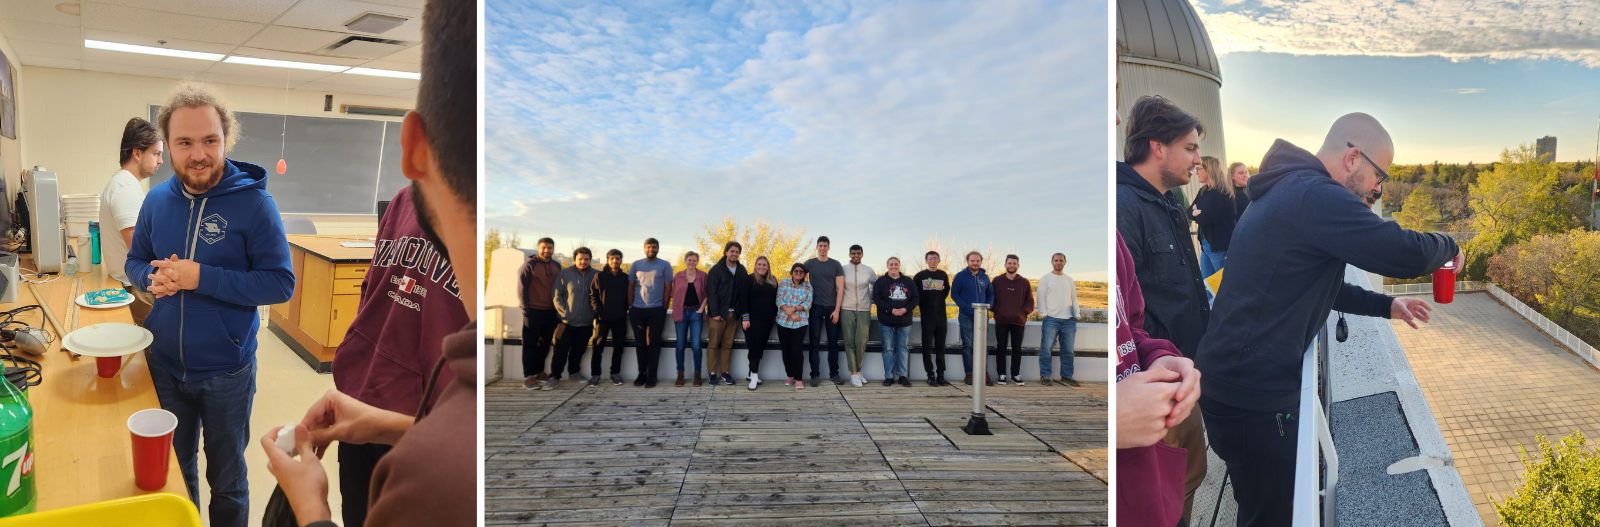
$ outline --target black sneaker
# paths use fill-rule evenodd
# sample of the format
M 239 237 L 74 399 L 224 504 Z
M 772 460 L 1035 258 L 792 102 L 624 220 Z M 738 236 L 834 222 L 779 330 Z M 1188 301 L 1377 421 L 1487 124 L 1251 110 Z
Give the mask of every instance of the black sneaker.
M 995 386 L 995 382 L 994 381 L 990 376 L 986 374 L 985 378 L 985 382 L 986 386 Z
M 820 386 L 820 377 L 814 374 L 809 381 L 809 386 L 814 388 Z
M 722 374 L 723 383 L 727 385 L 733 385 L 734 383 L 733 379 L 730 373 L 726 372 Z
M 620 374 L 611 374 L 610 379 L 613 385 L 619 386 L 623 384 L 623 380 Z
M 1079 387 L 1080 383 L 1073 378 L 1067 377 L 1069 378 L 1064 378 L 1059 381 L 1061 383 L 1066 384 L 1073 387 Z
M 912 384 L 907 376 L 899 376 L 899 384 L 903 387 L 910 387 Z
M 966 385 L 973 385 L 973 377 L 971 374 L 967 374 L 964 381 Z
M 883 382 L 883 386 L 891 386 L 895 383 L 895 379 L 891 377 L 890 378 L 886 378 Z
M 1051 379 L 1047 377 L 1040 380 L 1040 384 L 1043 386 L 1051 386 L 1053 383 Z
M 927 385 L 931 387 L 935 387 L 939 386 L 939 382 L 937 378 L 933 376 L 929 376 L 926 381 Z
M 944 376 L 944 375 L 940 373 L 938 381 L 940 386 L 949 386 L 951 385 Z
M 597 374 L 597 376 L 590 377 L 589 383 L 588 381 L 587 386 L 589 387 L 597 387 L 600 383 L 601 379 Z
M 1008 376 L 1003 374 L 999 376 L 998 385 L 1006 385 L 1008 381 Z
M 836 373 L 831 377 L 831 381 L 836 385 L 844 385 L 847 381 L 840 377 Z
M 633 386 L 638 387 L 645 386 L 648 380 L 647 376 L 642 373 L 638 375 L 633 383 Z

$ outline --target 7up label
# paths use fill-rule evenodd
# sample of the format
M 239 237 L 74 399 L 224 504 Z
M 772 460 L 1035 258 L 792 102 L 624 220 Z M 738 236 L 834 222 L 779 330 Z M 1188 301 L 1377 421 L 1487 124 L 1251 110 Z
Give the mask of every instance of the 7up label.
M 0 500 L 0 516 L 11 516 L 33 512 L 37 499 L 34 478 L 34 454 L 31 443 L 31 424 L 21 431 L 0 440 L 0 452 L 4 452 L 4 457 L 0 459 L 0 472 L 6 481 L 5 494 Z

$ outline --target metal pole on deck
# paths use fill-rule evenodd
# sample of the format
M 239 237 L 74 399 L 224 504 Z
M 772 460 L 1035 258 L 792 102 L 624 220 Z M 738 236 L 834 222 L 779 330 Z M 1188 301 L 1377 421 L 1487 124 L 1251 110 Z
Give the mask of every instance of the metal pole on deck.
M 986 344 L 989 304 L 972 304 L 973 312 L 973 347 L 974 361 L 973 384 L 974 388 L 972 414 L 968 422 L 962 429 L 969 435 L 992 435 L 988 426 L 985 413 L 984 389 L 986 376 L 987 353 Z

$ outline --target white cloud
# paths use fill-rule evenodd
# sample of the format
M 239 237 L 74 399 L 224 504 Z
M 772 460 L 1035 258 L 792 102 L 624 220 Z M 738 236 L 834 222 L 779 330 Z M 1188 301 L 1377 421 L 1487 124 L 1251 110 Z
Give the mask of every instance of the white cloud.
M 1470 94 L 1481 93 L 1487 90 L 1484 88 L 1457 88 L 1455 89 L 1447 89 L 1441 91 L 1451 92 L 1459 94 Z
M 1196 4 L 1218 54 L 1255 51 L 1309 55 L 1436 56 L 1456 60 L 1478 59 L 1497 60 L 1522 59 L 1563 60 L 1600 68 L 1600 2 L 1564 0 L 1419 0 L 1400 2 L 1369 0 L 1309 0 L 1293 2 L 1278 0 L 1210 0 Z
M 848 233 L 870 247 L 894 246 L 913 252 L 933 232 L 1000 247 L 1015 245 L 1027 260 L 1029 245 L 1050 246 L 1039 260 L 1070 245 L 1069 260 L 1104 270 L 1108 164 L 1105 129 L 1105 15 L 1086 16 L 1081 5 L 1050 2 L 1005 3 L 950 1 L 879 5 L 871 9 L 778 2 L 744 11 L 719 3 L 710 10 L 730 17 L 720 22 L 685 15 L 660 18 L 587 6 L 563 11 L 568 20 L 490 18 L 488 146 L 487 223 L 504 228 L 616 238 L 655 236 L 679 244 L 724 214 L 808 226 L 808 235 Z

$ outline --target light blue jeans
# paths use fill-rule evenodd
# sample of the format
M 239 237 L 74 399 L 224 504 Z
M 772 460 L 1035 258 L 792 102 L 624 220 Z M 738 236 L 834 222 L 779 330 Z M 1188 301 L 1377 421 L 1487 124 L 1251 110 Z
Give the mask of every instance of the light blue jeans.
M 1049 379 L 1053 373 L 1052 360 L 1052 347 L 1059 341 L 1061 351 L 1059 355 L 1062 371 L 1061 379 L 1073 378 L 1074 372 L 1074 342 L 1077 322 L 1077 318 L 1064 319 L 1051 317 L 1046 317 L 1043 322 L 1039 361 L 1040 361 L 1040 379 Z
M 896 379 L 902 376 L 908 376 L 908 347 L 911 330 L 910 326 L 902 327 L 891 327 L 879 324 L 883 342 L 883 350 L 882 355 L 886 379 Z
M 685 371 L 685 362 L 684 351 L 686 345 L 690 345 L 692 349 L 694 362 L 694 371 L 702 370 L 703 351 L 700 340 L 704 318 L 702 313 L 696 311 L 683 314 L 683 320 L 675 324 L 676 334 L 676 345 L 675 354 L 678 373 Z
M 1225 251 L 1212 251 L 1208 240 L 1201 240 L 1201 249 L 1200 262 L 1202 277 L 1206 278 L 1214 274 L 1219 270 L 1223 268 L 1225 261 Z

